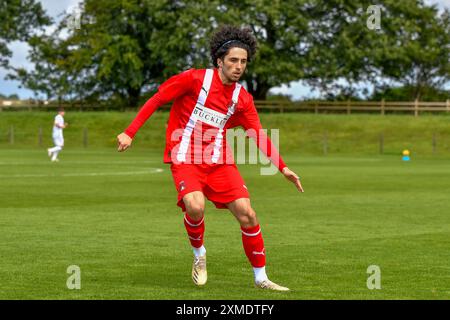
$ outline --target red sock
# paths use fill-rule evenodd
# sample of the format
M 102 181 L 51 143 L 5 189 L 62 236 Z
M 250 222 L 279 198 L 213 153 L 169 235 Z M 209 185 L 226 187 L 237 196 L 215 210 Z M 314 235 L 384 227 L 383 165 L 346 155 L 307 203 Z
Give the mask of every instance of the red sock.
M 204 217 L 200 218 L 202 219 L 198 221 L 193 220 L 187 213 L 185 213 L 184 218 L 184 224 L 186 228 L 191 245 L 196 248 L 200 248 L 203 244 L 203 237 L 205 228 L 204 221 Z
M 247 228 L 241 227 L 242 237 L 243 246 L 246 254 L 252 266 L 259 268 L 265 266 L 265 255 L 264 242 L 262 237 L 261 230 L 259 225 Z

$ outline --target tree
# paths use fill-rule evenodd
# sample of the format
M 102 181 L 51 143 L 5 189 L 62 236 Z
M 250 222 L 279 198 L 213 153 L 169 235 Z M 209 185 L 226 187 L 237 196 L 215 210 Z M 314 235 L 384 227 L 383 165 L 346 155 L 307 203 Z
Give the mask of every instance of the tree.
M 50 19 L 45 14 L 40 3 L 39 3 L 34 0 L 4 0 L 0 2 L 0 67 L 8 67 L 8 59 L 12 54 L 7 46 L 8 42 L 20 40 L 21 41 L 27 41 L 35 30 L 50 24 Z
M 381 77 L 414 78 L 419 81 L 415 73 L 422 74 L 420 81 L 434 81 L 448 73 L 448 40 L 449 34 L 446 19 L 439 20 L 435 14 L 436 10 L 425 5 L 422 0 L 387 0 L 377 6 L 381 13 L 381 28 L 372 30 L 368 25 L 372 12 L 368 11 L 370 3 L 363 0 L 348 1 L 342 0 L 225 0 L 219 5 L 214 18 L 220 23 L 231 23 L 250 26 L 258 38 L 259 50 L 245 77 L 249 92 L 257 99 L 265 99 L 270 88 L 298 80 L 304 80 L 312 86 L 320 89 L 329 95 L 337 91 L 338 96 L 353 96 L 359 90 L 353 85 L 361 81 L 378 83 Z M 428 32 L 427 36 L 421 35 L 422 41 L 415 38 L 415 34 L 408 30 L 414 27 Z M 425 48 L 430 51 L 427 55 L 422 54 L 418 48 Z M 407 46 L 398 45 L 403 42 L 412 44 Z M 424 67 L 430 71 L 423 73 Z M 419 63 L 421 71 L 416 70 Z
M 302 66 L 305 70 L 306 82 L 326 93 L 327 97 L 355 97 L 357 89 L 352 85 L 361 81 L 370 81 L 376 78 L 379 73 L 374 64 L 374 58 L 378 53 L 383 36 L 381 30 L 372 30 L 367 27 L 368 14 L 367 9 L 369 5 L 367 1 L 359 0 L 354 1 L 334 0 L 317 0 L 310 9 L 309 29 L 311 50 L 308 52 L 309 62 L 306 66 Z M 383 17 L 383 23 L 389 23 Z
M 46 99 L 49 100 L 56 97 L 60 104 L 63 100 L 67 100 L 78 88 L 76 79 L 63 71 L 62 66 L 65 62 L 68 56 L 67 52 L 60 45 L 61 40 L 54 35 L 47 35 L 44 34 L 31 37 L 28 41 L 30 48 L 30 52 L 28 57 L 34 64 L 34 70 L 29 71 L 21 67 L 10 67 L 14 72 L 7 75 L 7 79 L 16 80 L 20 81 L 23 86 L 33 91 L 35 95 L 44 94 Z
M 410 101 L 414 100 L 416 92 L 416 88 L 409 86 L 403 86 L 401 87 L 381 87 L 374 91 L 370 99 L 374 101 L 379 101 L 383 99 L 386 101 Z M 421 99 L 425 101 L 429 101 L 442 102 L 448 100 L 450 96 L 450 90 L 441 89 L 432 87 L 422 87 Z
M 274 4 L 267 1 L 257 1 L 253 4 L 248 1 L 172 1 L 126 0 L 113 2 L 105 0 L 86 0 L 83 4 L 81 28 L 69 30 L 69 37 L 62 42 L 56 37 L 35 39 L 34 63 L 48 61 L 63 73 L 58 79 L 69 78 L 68 82 L 79 87 L 86 97 L 93 99 L 103 98 L 118 98 L 122 105 L 136 106 L 143 91 L 154 90 L 158 84 L 168 76 L 190 67 L 203 67 L 211 65 L 209 54 L 209 37 L 219 24 L 237 22 L 252 27 L 260 43 L 259 53 L 251 64 L 245 78 L 249 92 L 257 99 L 265 99 L 270 88 L 305 76 L 301 66 L 307 65 L 305 56 L 308 49 L 307 18 L 297 12 L 305 6 L 306 1 L 278 1 Z M 43 70 L 37 70 L 34 75 L 22 71 L 21 78 L 34 87 L 49 92 L 55 92 L 54 88 L 50 88 L 50 83 L 45 84 L 47 77 L 45 70 L 50 70 L 53 75 L 58 74 L 54 67 L 48 66 Z M 69 16 L 59 25 L 58 32 L 66 27 Z M 41 53 L 51 47 L 55 48 L 55 53 L 51 55 Z M 55 60 L 52 55 L 61 56 L 61 60 Z
M 193 39 L 203 32 L 208 19 L 208 13 L 202 9 L 202 4 L 206 6 L 208 1 L 191 2 L 175 1 L 126 0 L 120 1 L 98 0 L 86 0 L 82 5 L 81 29 L 69 29 L 69 36 L 63 40 L 56 36 L 46 39 L 41 36 L 35 61 L 43 58 L 42 51 L 46 48 L 53 48 L 54 53 L 44 57 L 63 74 L 72 87 L 63 90 L 74 90 L 83 93 L 83 97 L 89 99 L 112 99 L 123 106 L 136 107 L 139 103 L 139 98 L 144 90 L 152 90 L 167 76 L 194 65 L 205 58 L 201 51 L 197 51 Z M 60 24 L 58 32 L 65 30 L 70 14 Z M 51 55 L 56 55 L 59 59 L 53 59 Z M 43 70 L 36 70 L 39 75 Z
M 258 40 L 258 51 L 254 59 L 248 66 L 247 72 L 244 78 L 248 90 L 256 100 L 265 100 L 270 88 L 306 77 L 305 69 L 310 65 L 310 58 L 308 54 L 311 49 L 310 43 L 309 26 L 310 1 L 302 0 L 288 1 L 275 0 L 271 1 L 265 0 L 227 0 L 219 2 L 222 3 L 214 13 L 216 21 L 220 24 L 237 24 L 251 27 Z
M 337 90 L 340 94 L 353 91 L 352 84 L 362 81 L 371 82 L 379 89 L 385 86 L 385 79 L 394 80 L 406 86 L 415 88 L 412 99 L 419 98 L 426 88 L 438 88 L 449 79 L 450 47 L 449 12 L 445 11 L 440 17 L 436 8 L 428 6 L 421 0 L 387 0 L 378 5 L 381 10 L 381 29 L 370 30 L 366 24 L 369 14 L 366 10 L 368 5 L 366 1 L 320 0 L 318 5 L 312 10 L 311 21 L 316 27 L 313 36 L 315 63 L 308 79 L 309 83 L 328 93 Z M 345 80 L 339 84 L 338 80 Z
M 191 67 L 211 66 L 208 43 L 211 35 L 220 24 L 231 24 L 251 27 L 258 39 L 259 50 L 244 76 L 248 91 L 257 99 L 265 99 L 271 88 L 298 80 L 303 80 L 329 94 L 337 87 L 339 97 L 355 96 L 357 89 L 352 85 L 360 81 L 380 82 L 380 78 L 385 77 L 398 80 L 411 79 L 408 83 L 425 83 L 429 86 L 448 79 L 448 17 L 436 18 L 436 10 L 425 6 L 422 0 L 385 0 L 381 5 L 381 29 L 371 31 L 367 26 L 369 14 L 366 10 L 369 4 L 363 0 L 348 1 L 344 0 L 211 0 L 186 1 L 152 0 L 86 0 L 81 4 L 82 14 L 80 28 L 66 29 L 71 18 L 69 14 L 60 24 L 55 34 L 49 36 L 43 35 L 29 40 L 32 50 L 30 57 L 37 67 L 33 73 L 18 69 L 16 75 L 27 86 L 50 95 L 88 100 L 111 99 L 123 106 L 137 107 L 142 94 L 154 91 L 161 82 L 169 76 Z M 65 30 L 69 33 L 65 38 L 57 34 Z M 424 58 L 420 48 L 426 48 L 427 52 Z
M 385 50 L 377 57 L 376 62 L 384 76 L 404 86 L 409 95 L 409 99 L 420 99 L 425 95 L 441 90 L 443 85 L 450 80 L 450 12 L 447 8 L 441 15 L 435 6 L 428 7 L 419 1 L 415 7 L 410 4 L 400 3 L 391 14 L 395 15 L 401 12 L 409 18 L 387 26 L 389 33 L 393 35 L 386 39 L 387 45 L 392 50 Z

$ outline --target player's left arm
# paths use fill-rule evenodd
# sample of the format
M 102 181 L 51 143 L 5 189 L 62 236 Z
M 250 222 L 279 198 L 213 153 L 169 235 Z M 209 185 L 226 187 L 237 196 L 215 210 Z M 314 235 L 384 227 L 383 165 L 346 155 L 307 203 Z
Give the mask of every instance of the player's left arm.
M 301 184 L 299 176 L 294 172 L 287 167 L 283 168 L 282 172 L 285 177 L 294 184 L 299 192 L 304 192 L 304 190 Z
M 287 167 L 277 149 L 265 132 L 262 130 L 262 126 L 255 106 L 254 107 L 253 99 L 251 99 L 241 115 L 240 122 L 246 131 L 248 136 L 254 139 L 258 147 L 280 171 L 284 175 L 286 179 L 293 182 L 299 192 L 304 192 L 299 176 Z

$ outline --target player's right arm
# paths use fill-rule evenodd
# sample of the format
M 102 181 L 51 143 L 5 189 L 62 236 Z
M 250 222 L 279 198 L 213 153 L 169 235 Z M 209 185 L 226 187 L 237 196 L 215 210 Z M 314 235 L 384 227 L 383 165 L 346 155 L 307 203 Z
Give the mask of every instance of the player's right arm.
M 64 119 L 59 115 L 58 114 L 55 118 L 54 125 L 55 126 L 58 128 L 62 128 L 62 129 L 66 128 L 68 124 L 64 122 Z
M 66 128 L 68 124 L 66 123 L 62 124 L 55 122 L 55 124 L 54 125 L 59 128 L 63 128 L 62 129 Z
M 191 86 L 192 82 L 192 74 L 194 70 L 193 68 L 172 77 L 165 82 L 158 88 L 158 92 L 149 99 L 140 110 L 135 118 L 125 131 L 117 136 L 118 144 L 118 151 L 120 152 L 124 151 L 130 147 L 133 139 L 137 132 L 157 109 L 161 106 L 187 93 Z

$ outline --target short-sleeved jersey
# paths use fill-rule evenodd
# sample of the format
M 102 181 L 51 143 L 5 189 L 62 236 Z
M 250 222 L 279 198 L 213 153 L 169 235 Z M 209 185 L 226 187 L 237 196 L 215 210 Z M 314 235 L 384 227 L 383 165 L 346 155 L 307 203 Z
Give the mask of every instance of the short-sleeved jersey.
M 64 119 L 62 115 L 59 114 L 55 116 L 53 128 L 53 136 L 62 136 L 63 134 L 63 128 L 57 126 L 57 124 L 61 126 L 65 125 L 64 124 Z

